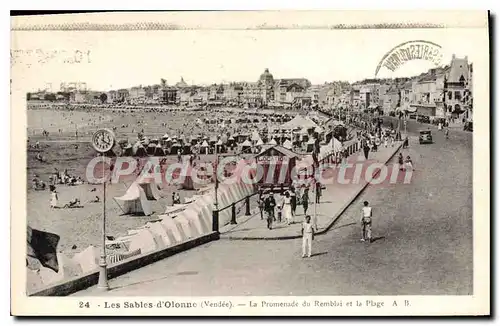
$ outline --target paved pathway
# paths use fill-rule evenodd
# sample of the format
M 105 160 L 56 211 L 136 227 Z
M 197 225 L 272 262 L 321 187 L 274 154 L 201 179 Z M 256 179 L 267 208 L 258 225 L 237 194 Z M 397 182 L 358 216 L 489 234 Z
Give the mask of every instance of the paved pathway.
M 267 239 L 272 240 L 297 238 L 301 236 L 301 225 L 305 216 L 302 206 L 298 206 L 293 224 L 289 225 L 284 221 L 280 222 L 275 222 L 271 230 L 268 229 L 266 219 L 261 220 L 259 212 L 256 209 L 250 217 L 243 217 L 237 220 L 238 224 L 234 225 L 227 225 L 221 228 L 221 238 L 245 240 L 252 240 Z M 338 182 L 338 171 L 330 169 L 325 171 L 324 176 L 333 176 L 333 180 L 332 184 L 327 184 L 324 190 L 319 204 L 316 205 L 316 224 L 318 233 L 322 233 L 328 230 L 335 221 L 349 205 L 367 185 L 370 180 L 361 177 L 359 183 L 354 183 L 342 184 Z M 377 162 L 384 164 L 391 159 L 400 147 L 401 143 L 397 142 L 394 146 L 386 148 L 382 147 L 376 152 L 370 152 L 368 161 L 359 161 L 360 152 L 354 154 L 349 157 L 348 161 L 354 168 L 357 163 L 363 165 L 363 171 L 369 165 Z M 314 204 L 315 194 L 311 191 L 308 214 L 312 216 L 314 221 Z M 345 179 L 351 179 L 347 170 Z
M 186 296 L 273 296 L 304 295 L 308 296 L 341 295 L 472 295 L 473 290 L 472 193 L 472 134 L 458 134 L 446 141 L 441 133 L 436 133 L 434 144 L 418 145 L 417 133 L 410 134 L 410 148 L 402 151 L 413 158 L 416 168 L 411 184 L 399 184 L 384 186 L 369 185 L 327 233 L 317 237 L 313 243 L 313 258 L 301 259 L 301 240 L 263 241 L 219 240 L 186 251 L 110 280 L 111 291 L 103 293 L 94 286 L 73 296 Z M 377 240 L 371 244 L 360 241 L 359 208 L 363 200 L 368 200 L 374 208 L 373 232 Z M 486 246 L 489 239 L 487 235 L 476 239 Z

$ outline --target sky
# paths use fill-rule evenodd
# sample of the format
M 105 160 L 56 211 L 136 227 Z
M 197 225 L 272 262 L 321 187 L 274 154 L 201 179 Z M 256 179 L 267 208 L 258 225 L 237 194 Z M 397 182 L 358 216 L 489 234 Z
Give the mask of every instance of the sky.
M 235 81 L 257 81 L 264 69 L 268 68 L 275 78 L 308 78 L 314 85 L 339 80 L 352 82 L 375 77 L 375 70 L 382 57 L 391 49 L 401 43 L 414 40 L 424 40 L 440 44 L 443 57 L 442 65 L 449 64 L 452 54 L 462 57 L 467 56 L 470 62 L 487 59 L 484 44 L 488 41 L 486 30 L 477 28 L 436 28 L 432 29 L 332 30 L 212 30 L 122 31 L 46 31 L 12 31 L 11 51 L 16 59 L 12 67 L 13 83 L 27 91 L 45 88 L 49 83 L 58 92 L 60 83 L 85 82 L 90 90 L 108 90 L 143 85 L 159 84 L 162 77 L 171 86 L 182 78 L 189 84 L 208 84 Z M 396 77 L 417 75 L 436 66 L 428 61 L 416 60 L 407 63 L 394 72 L 382 69 L 377 77 Z M 77 50 L 82 56 L 79 63 L 72 62 Z M 57 53 L 51 58 L 39 61 L 50 53 Z

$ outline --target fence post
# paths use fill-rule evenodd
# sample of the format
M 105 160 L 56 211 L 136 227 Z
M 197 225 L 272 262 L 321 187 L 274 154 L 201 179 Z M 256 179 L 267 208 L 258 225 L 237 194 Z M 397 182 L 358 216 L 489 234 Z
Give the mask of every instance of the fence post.
M 212 215 L 212 231 L 217 232 L 219 232 L 219 211 L 217 210 L 213 210 Z
M 250 196 L 247 196 L 245 200 L 245 204 L 246 208 L 245 212 L 245 216 L 249 216 L 251 215 L 250 210 Z
M 230 224 L 237 224 L 236 219 L 236 208 L 235 203 L 232 203 L 231 208 L 231 219 Z

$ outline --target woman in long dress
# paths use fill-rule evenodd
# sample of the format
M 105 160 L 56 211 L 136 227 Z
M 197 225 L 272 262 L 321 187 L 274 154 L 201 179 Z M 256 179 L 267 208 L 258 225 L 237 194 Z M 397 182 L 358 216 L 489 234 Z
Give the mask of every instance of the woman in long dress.
M 50 207 L 52 208 L 56 208 L 58 203 L 58 198 L 56 190 L 55 189 L 51 192 L 51 196 Z
M 292 222 L 292 211 L 290 194 L 287 191 L 283 200 L 283 216 L 285 219 L 288 225 L 290 225 Z

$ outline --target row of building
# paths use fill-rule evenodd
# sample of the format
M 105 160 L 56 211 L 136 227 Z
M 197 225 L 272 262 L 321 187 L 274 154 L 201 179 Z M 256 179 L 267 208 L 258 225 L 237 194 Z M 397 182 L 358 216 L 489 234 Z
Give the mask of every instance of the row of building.
M 189 106 L 204 105 L 229 105 L 255 107 L 314 108 L 333 109 L 367 110 L 377 108 L 386 114 L 399 110 L 422 115 L 446 117 L 452 115 L 472 118 L 472 67 L 467 58 L 458 58 L 453 55 L 450 64 L 443 67 L 434 68 L 423 74 L 410 78 L 378 79 L 368 79 L 351 84 L 347 82 L 336 82 L 314 85 L 305 78 L 293 78 L 275 79 L 267 68 L 255 82 L 234 82 L 226 84 L 215 84 L 208 86 L 188 85 L 183 78 L 176 84 L 169 86 L 163 78 L 160 84 L 145 86 L 140 85 L 126 89 L 120 89 L 103 92 L 89 91 L 80 87 L 69 89 L 51 95 L 50 100 L 65 100 L 72 103 L 143 104 L 160 104 Z M 35 93 L 28 97 L 32 99 L 46 99 L 48 94 Z
M 355 108 L 366 109 L 378 107 L 386 113 L 399 110 L 420 115 L 443 117 L 461 117 L 472 120 L 473 96 L 473 85 L 472 81 L 473 67 L 468 61 L 468 57 L 458 58 L 453 54 L 450 64 L 443 67 L 433 68 L 421 75 L 410 78 L 398 78 L 387 80 L 366 80 L 353 84 L 350 96 L 342 104 L 349 104 Z

